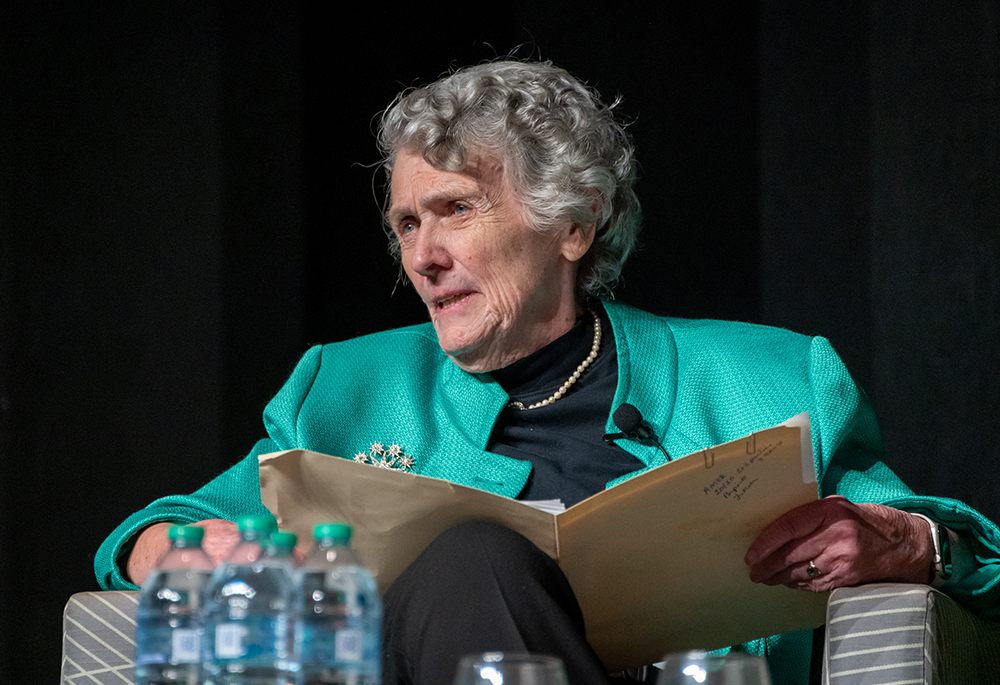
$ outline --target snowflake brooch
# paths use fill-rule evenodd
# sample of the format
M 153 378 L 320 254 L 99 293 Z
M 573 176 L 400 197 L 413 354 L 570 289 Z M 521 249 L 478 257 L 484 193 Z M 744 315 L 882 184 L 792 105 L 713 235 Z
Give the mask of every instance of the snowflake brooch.
M 414 458 L 404 453 L 400 445 L 393 443 L 387 448 L 380 442 L 372 442 L 368 452 L 358 452 L 354 457 L 355 462 L 367 464 L 381 468 L 411 472 L 415 462 Z

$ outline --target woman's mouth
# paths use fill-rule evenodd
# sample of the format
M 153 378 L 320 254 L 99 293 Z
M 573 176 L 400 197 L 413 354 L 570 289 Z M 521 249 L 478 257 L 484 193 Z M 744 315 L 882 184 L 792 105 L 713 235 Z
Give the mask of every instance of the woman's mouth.
M 468 297 L 470 293 L 466 292 L 455 294 L 437 302 L 437 306 L 438 310 L 450 307 L 454 305 Z

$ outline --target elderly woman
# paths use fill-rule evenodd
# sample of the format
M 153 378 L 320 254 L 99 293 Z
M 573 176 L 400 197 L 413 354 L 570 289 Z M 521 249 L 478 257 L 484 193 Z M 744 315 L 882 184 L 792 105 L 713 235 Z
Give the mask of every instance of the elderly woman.
M 108 538 L 95 563 L 104 588 L 136 588 L 166 545 L 165 522 L 202 522 L 206 549 L 218 560 L 237 537 L 232 521 L 247 514 L 267 514 L 258 495 L 257 455 L 297 447 L 351 458 L 374 442 L 396 445 L 412 458 L 412 470 L 518 499 L 561 498 L 568 506 L 665 460 L 659 447 L 635 440 L 604 441 L 614 410 L 627 402 L 639 408 L 669 454 L 685 455 L 809 412 L 823 500 L 790 512 L 763 531 L 744 557 L 752 580 L 814 591 L 875 581 L 933 582 L 985 615 L 1000 616 L 1000 531 L 959 502 L 915 496 L 881 463 L 878 431 L 870 408 L 826 340 L 754 325 L 659 318 L 610 300 L 610 292 L 640 228 L 633 154 L 627 135 L 595 93 L 564 71 L 546 63 L 496 62 L 466 69 L 400 96 L 383 116 L 380 137 L 392 189 L 386 217 L 393 251 L 429 312 L 431 323 L 312 348 L 264 413 L 267 434 L 245 459 L 190 496 L 164 497 L 128 519 Z M 553 653 L 564 657 L 573 683 L 608 683 L 606 671 L 589 646 L 573 591 L 552 560 L 519 535 L 492 523 L 463 524 L 439 537 L 396 581 L 386 595 L 384 682 L 448 683 L 460 655 L 495 649 Z M 811 634 L 765 637 L 743 648 L 769 656 L 776 683 L 806 682 Z M 956 555 L 953 570 L 937 554 L 931 526 L 940 524 Z

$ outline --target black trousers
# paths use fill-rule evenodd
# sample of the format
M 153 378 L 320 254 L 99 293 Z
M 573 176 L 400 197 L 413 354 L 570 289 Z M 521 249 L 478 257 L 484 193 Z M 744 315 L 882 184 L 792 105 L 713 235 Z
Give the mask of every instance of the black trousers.
M 383 654 L 383 685 L 451 685 L 460 657 L 491 651 L 528 652 L 558 656 L 563 659 L 571 685 L 607 685 L 613 682 L 586 640 L 582 613 L 568 582 L 554 561 L 523 536 L 495 522 L 475 521 L 461 524 L 440 535 L 394 582 L 384 597 Z

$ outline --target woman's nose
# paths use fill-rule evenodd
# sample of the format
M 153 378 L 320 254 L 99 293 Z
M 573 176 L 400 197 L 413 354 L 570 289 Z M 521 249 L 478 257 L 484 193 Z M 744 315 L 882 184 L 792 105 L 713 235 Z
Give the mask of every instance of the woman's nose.
M 437 226 L 429 222 L 425 222 L 417 230 L 410 257 L 410 268 L 424 277 L 432 277 L 441 271 L 449 269 L 452 264 L 452 258 Z

